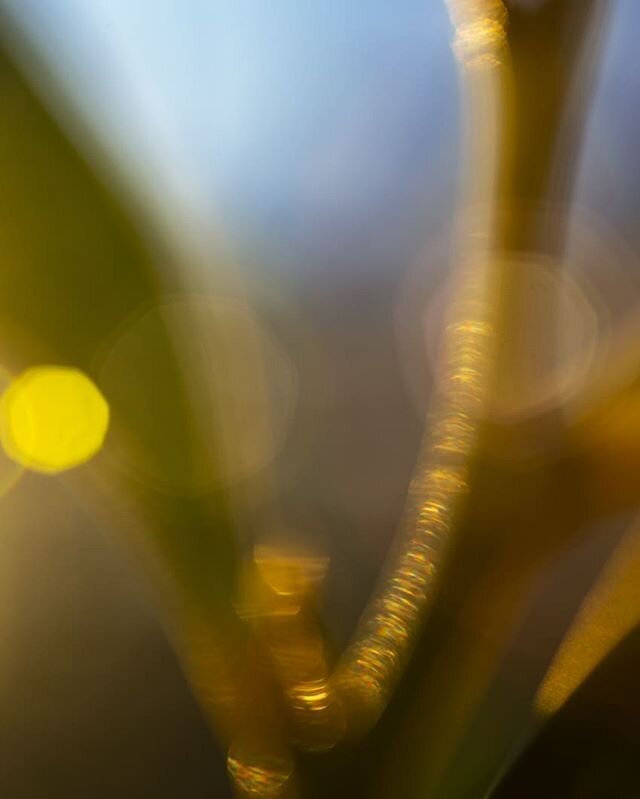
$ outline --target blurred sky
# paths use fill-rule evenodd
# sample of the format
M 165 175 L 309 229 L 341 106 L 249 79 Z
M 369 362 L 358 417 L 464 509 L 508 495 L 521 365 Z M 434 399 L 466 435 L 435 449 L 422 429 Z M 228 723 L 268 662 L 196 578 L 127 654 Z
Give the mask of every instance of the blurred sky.
M 450 50 L 451 27 L 443 0 L 364 1 L 226 0 L 2 0 L 38 44 L 56 81 L 60 80 L 106 148 L 153 203 L 211 227 L 243 245 L 253 240 L 265 259 L 308 271 L 340 263 L 357 249 L 371 265 L 402 259 L 446 222 L 455 191 L 458 99 L 456 73 Z M 636 154 L 640 123 L 640 81 L 635 32 L 640 24 L 640 4 L 633 0 L 614 0 L 604 59 L 590 116 L 577 194 L 579 203 L 591 208 L 621 235 L 637 244 L 635 201 L 640 175 Z
M 217 209 L 227 227 L 257 235 L 278 233 L 293 239 L 325 233 L 340 224 L 370 237 L 373 223 L 385 216 L 401 217 L 429 187 L 451 178 L 451 161 L 455 154 L 456 74 L 449 48 L 450 24 L 442 2 L 406 0 L 400 5 L 380 0 L 349 3 L 337 0 L 318 3 L 284 0 L 260 4 L 249 0 L 144 0 L 5 0 L 45 53 L 50 68 L 65 83 L 108 147 L 157 189 L 173 193 L 173 202 Z M 388 236 L 394 226 L 387 220 L 384 230 Z

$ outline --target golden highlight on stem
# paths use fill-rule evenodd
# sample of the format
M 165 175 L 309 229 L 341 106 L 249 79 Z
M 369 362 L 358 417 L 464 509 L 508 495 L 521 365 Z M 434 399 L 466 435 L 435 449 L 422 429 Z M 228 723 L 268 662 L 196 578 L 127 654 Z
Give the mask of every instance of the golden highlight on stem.
M 448 4 L 451 17 L 456 29 L 456 33 L 453 45 L 454 52 L 462 64 L 468 69 L 484 69 L 497 67 L 502 63 L 507 47 L 505 26 L 507 19 L 507 12 L 501 0 L 449 0 Z
M 433 596 L 436 579 L 454 529 L 462 500 L 468 489 L 468 462 L 476 440 L 486 388 L 490 347 L 493 336 L 483 297 L 485 280 L 477 281 L 477 275 L 466 284 L 465 294 L 459 302 L 452 322 L 448 327 L 444 378 L 419 467 L 410 487 L 408 509 L 402 539 L 382 586 L 365 613 L 354 640 L 345 654 L 335 676 L 337 688 L 351 715 L 350 720 L 356 728 L 368 727 L 379 717 L 406 664 Z
M 497 263 L 492 262 L 489 251 L 497 161 L 496 141 L 491 141 L 485 162 L 468 161 L 473 202 L 479 205 L 480 212 L 474 211 L 472 239 L 461 246 L 464 268 L 459 278 L 459 292 L 445 336 L 442 378 L 416 474 L 412 481 L 402 536 L 378 593 L 371 602 L 335 675 L 335 683 L 355 729 L 365 729 L 376 721 L 383 710 L 406 665 L 434 595 L 437 578 L 453 534 L 468 485 L 468 464 L 476 441 L 488 388 L 494 327 L 490 314 Z M 500 66 L 506 64 L 506 9 L 500 0 L 449 0 L 449 10 L 456 29 L 454 48 L 469 79 L 469 107 L 476 118 L 468 120 L 483 143 L 495 133 L 500 93 Z M 479 108 L 479 101 L 489 95 L 489 107 Z M 467 142 L 470 157 L 475 151 L 475 141 Z

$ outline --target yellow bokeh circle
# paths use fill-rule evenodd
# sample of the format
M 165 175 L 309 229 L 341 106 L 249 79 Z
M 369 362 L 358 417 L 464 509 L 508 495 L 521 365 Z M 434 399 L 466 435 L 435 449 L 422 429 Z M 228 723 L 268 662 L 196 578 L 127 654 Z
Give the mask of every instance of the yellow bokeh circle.
M 0 399 L 0 440 L 10 458 L 28 468 L 45 473 L 55 473 L 78 466 L 92 457 L 102 447 L 109 423 L 109 406 L 94 382 L 82 372 L 74 368 L 57 366 L 39 366 L 28 369 L 16 378 Z

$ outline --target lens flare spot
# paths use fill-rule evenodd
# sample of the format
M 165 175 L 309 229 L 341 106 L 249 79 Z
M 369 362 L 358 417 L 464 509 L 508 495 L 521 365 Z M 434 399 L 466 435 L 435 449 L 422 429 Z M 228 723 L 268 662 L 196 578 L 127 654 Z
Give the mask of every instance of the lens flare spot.
M 44 473 L 56 473 L 75 467 L 89 460 L 102 447 L 109 423 L 109 407 L 98 388 L 84 373 L 74 368 L 55 366 L 39 366 L 28 369 L 16 378 L 0 400 L 0 440 L 8 456 L 27 468 Z

